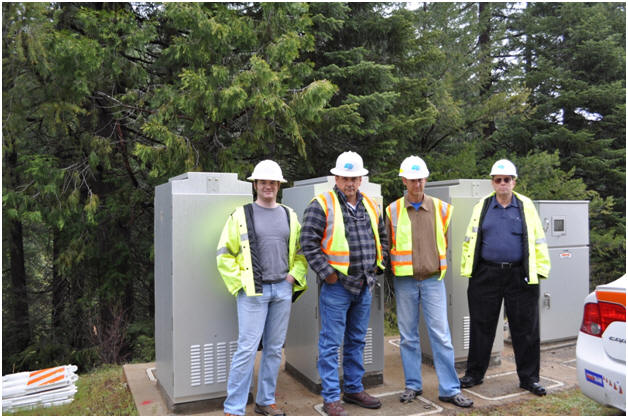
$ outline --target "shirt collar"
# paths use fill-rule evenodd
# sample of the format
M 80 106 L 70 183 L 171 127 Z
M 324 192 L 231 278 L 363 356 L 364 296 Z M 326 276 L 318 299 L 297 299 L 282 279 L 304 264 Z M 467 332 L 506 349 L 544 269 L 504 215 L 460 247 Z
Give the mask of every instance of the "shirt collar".
M 424 194 L 424 198 L 423 199 L 422 204 L 419 209 L 420 210 L 422 209 L 429 212 L 432 206 L 431 201 L 432 203 L 431 197 L 430 199 L 428 195 Z M 413 207 L 412 203 L 404 196 L 404 204 L 406 209 Z
M 493 194 L 491 202 L 490 207 L 494 208 L 495 207 L 502 207 L 499 203 L 496 198 L 496 194 Z M 506 208 L 510 207 L 514 207 L 518 208 L 519 206 L 516 198 L 514 194 L 513 195 L 511 201 L 506 207 Z

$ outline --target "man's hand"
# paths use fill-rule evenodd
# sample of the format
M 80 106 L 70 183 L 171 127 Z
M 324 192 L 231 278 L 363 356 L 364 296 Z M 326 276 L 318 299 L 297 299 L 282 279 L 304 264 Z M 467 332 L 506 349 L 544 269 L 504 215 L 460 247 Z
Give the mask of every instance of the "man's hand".
M 288 274 L 286 277 L 286 282 L 287 280 L 290 284 L 294 284 L 295 283 L 295 279 L 292 275 Z
M 325 278 L 325 282 L 328 284 L 333 284 L 338 281 L 338 276 L 336 272 L 334 272 Z

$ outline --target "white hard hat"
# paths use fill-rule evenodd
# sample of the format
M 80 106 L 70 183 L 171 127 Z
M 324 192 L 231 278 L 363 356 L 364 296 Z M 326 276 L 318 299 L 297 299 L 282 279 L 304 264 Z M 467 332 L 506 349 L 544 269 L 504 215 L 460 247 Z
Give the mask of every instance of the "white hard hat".
M 368 174 L 368 170 L 363 167 L 363 161 L 360 155 L 355 152 L 347 151 L 339 155 L 336 161 L 336 166 L 330 170 L 332 174 L 344 177 L 359 177 Z
M 269 160 L 263 160 L 256 165 L 251 176 L 247 180 L 265 180 L 278 181 L 283 183 L 287 182 L 283 177 L 281 168 L 275 161 Z
M 417 156 L 411 156 L 406 158 L 405 158 L 401 164 L 399 172 L 399 176 L 408 179 L 421 179 L 429 177 L 429 171 L 423 159 Z
M 515 165 L 510 161 L 506 159 L 501 159 L 494 163 L 491 170 L 490 174 L 491 176 L 498 175 L 509 175 L 517 178 L 517 173 Z

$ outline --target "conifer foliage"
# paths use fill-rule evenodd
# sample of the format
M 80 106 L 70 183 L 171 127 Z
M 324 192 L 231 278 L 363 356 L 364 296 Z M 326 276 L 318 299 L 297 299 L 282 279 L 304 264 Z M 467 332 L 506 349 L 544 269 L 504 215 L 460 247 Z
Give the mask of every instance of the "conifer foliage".
M 353 149 L 363 156 L 372 180 L 382 184 L 386 203 L 402 193 L 396 170 L 406 155 L 420 154 L 430 166 L 431 180 L 484 177 L 496 158 L 509 157 L 521 168 L 520 189 L 535 199 L 591 199 L 591 284 L 607 282 L 623 273 L 625 262 L 625 7 L 624 3 L 463 3 L 423 3 L 413 11 L 397 3 L 57 3 L 2 3 L 3 59 L 2 123 L 3 143 L 3 371 L 11 372 L 70 362 L 87 369 L 101 363 L 154 359 L 153 188 L 186 171 L 235 172 L 244 179 L 260 159 L 276 159 L 290 181 L 326 175 L 340 152 Z

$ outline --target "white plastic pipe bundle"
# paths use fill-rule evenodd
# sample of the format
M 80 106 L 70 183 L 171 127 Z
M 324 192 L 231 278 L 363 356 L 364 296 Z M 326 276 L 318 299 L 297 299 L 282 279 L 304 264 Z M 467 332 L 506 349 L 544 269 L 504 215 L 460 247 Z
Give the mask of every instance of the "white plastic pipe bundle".
M 19 409 L 31 409 L 35 407 L 47 407 L 55 405 L 60 405 L 72 402 L 77 389 L 75 383 L 78 379 L 77 366 L 69 365 L 27 372 L 23 372 L 7 375 L 2 377 L 2 412 L 13 412 Z

